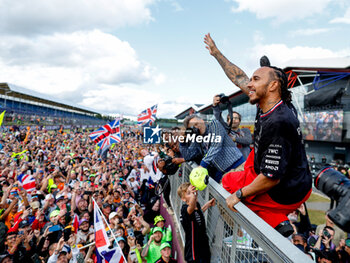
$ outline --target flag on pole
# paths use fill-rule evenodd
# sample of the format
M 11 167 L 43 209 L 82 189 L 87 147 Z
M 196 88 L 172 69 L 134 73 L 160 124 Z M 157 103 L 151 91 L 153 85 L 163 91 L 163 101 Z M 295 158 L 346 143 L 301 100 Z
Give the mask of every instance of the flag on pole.
M 25 190 L 30 194 L 32 191 L 36 189 L 36 185 L 35 178 L 30 174 L 25 174 L 23 173 L 19 175 L 18 174 L 17 179 Z
M 96 202 L 94 202 L 94 222 L 95 238 L 95 242 L 97 257 L 97 263 L 121 263 L 125 262 L 124 257 L 118 244 L 117 242 L 117 247 L 114 247 L 111 249 L 108 248 L 110 244 L 105 228 L 105 227 L 102 220 L 103 220 L 100 213 Z
M 0 115 L 0 128 L 2 124 L 3 123 L 4 115 L 6 111 L 5 109 Z
M 138 125 L 142 125 L 143 126 L 148 125 L 152 125 L 154 121 L 155 123 L 157 111 L 157 104 L 149 108 L 148 108 L 140 113 L 137 117 L 137 119 Z
M 121 120 L 117 119 L 101 127 L 97 130 L 91 133 L 89 136 L 99 147 L 99 148 L 103 149 L 104 147 L 113 143 L 117 143 L 121 141 L 120 126 L 120 121 Z

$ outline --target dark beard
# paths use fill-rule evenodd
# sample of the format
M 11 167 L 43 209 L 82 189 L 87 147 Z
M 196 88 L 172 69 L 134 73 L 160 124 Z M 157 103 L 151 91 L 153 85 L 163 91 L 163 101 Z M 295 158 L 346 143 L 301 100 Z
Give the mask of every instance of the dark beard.
M 260 99 L 258 98 L 257 98 L 253 100 L 249 99 L 249 103 L 252 105 L 254 105 L 258 103 Z
M 80 229 L 83 233 L 85 233 L 89 232 L 90 227 L 86 230 Z

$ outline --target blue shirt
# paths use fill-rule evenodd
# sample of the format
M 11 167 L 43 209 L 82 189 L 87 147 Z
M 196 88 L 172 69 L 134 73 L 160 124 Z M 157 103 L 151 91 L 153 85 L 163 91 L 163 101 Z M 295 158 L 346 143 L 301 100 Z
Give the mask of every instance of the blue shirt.
M 227 172 L 235 163 L 243 158 L 241 153 L 232 140 L 228 135 L 225 129 L 219 121 L 213 120 L 207 125 L 206 130 L 204 136 L 209 135 L 215 136 L 221 139 L 219 140 L 205 142 L 201 143 L 202 148 L 204 153 L 204 157 L 200 164 L 202 167 L 207 168 L 209 165 L 216 168 L 219 172 Z

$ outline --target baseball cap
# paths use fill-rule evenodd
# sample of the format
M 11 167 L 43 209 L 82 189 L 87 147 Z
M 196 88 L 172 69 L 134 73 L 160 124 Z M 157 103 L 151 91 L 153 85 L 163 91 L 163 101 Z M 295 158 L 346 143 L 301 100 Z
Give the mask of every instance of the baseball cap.
M 18 226 L 19 228 L 23 228 L 31 225 L 30 224 L 27 220 L 26 220 L 24 220 L 20 222 Z
M 37 209 L 41 206 L 40 205 L 39 201 L 33 201 L 35 202 L 31 202 L 30 205 L 32 208 L 33 209 Z
M 61 200 L 65 199 L 66 198 L 62 195 L 61 195 L 57 197 L 56 202 L 60 201 Z
M 85 222 L 90 222 L 86 219 L 81 219 L 79 222 L 79 226 Z
M 103 209 L 104 208 L 112 206 L 108 203 L 104 203 L 103 205 Z
M 115 212 L 111 212 L 109 216 L 109 220 L 110 220 L 116 216 L 117 216 L 117 213 Z
M 154 228 L 152 233 L 154 233 L 158 232 L 158 231 L 163 233 L 162 228 L 158 227 L 156 227 Z
M 45 200 L 46 200 L 50 199 L 54 197 L 52 194 L 49 194 L 45 196 Z
M 60 211 L 59 210 L 55 210 L 50 213 L 50 218 L 54 217 L 59 215 Z
M 164 221 L 166 220 L 162 217 L 164 216 L 158 215 L 160 216 L 156 216 L 154 219 L 154 224 L 155 226 L 158 222 L 162 221 Z
M 171 248 L 171 245 L 167 242 L 165 242 L 161 244 L 160 249 L 161 250 L 167 247 Z
M 126 242 L 124 238 L 122 237 L 118 237 L 116 238 L 117 242 L 122 241 Z
M 56 184 L 52 184 L 49 188 L 51 189 L 49 190 L 53 189 L 57 189 L 58 188 Z
M 209 181 L 209 179 L 208 170 L 202 167 L 196 167 L 191 171 L 190 178 L 190 182 L 196 189 L 201 191 L 205 189 L 206 188 Z

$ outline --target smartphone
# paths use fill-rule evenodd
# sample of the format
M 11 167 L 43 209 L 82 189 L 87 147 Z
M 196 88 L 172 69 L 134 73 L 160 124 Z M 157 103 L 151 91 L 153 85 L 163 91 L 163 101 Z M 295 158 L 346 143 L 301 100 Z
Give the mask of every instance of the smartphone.
M 135 237 L 133 228 L 128 228 L 127 230 L 128 236 Z
M 68 227 L 63 230 L 64 236 L 64 241 L 68 241 L 72 232 L 71 230 L 73 229 L 70 227 Z
M 38 254 L 36 252 L 31 258 L 34 263 L 41 263 L 42 261 L 40 259 Z
M 61 230 L 61 227 L 59 225 L 55 225 L 49 228 L 49 232 L 55 232 Z
M 135 251 L 133 250 L 132 249 L 129 253 L 130 258 L 132 262 L 139 262 L 137 260 L 137 256 Z

